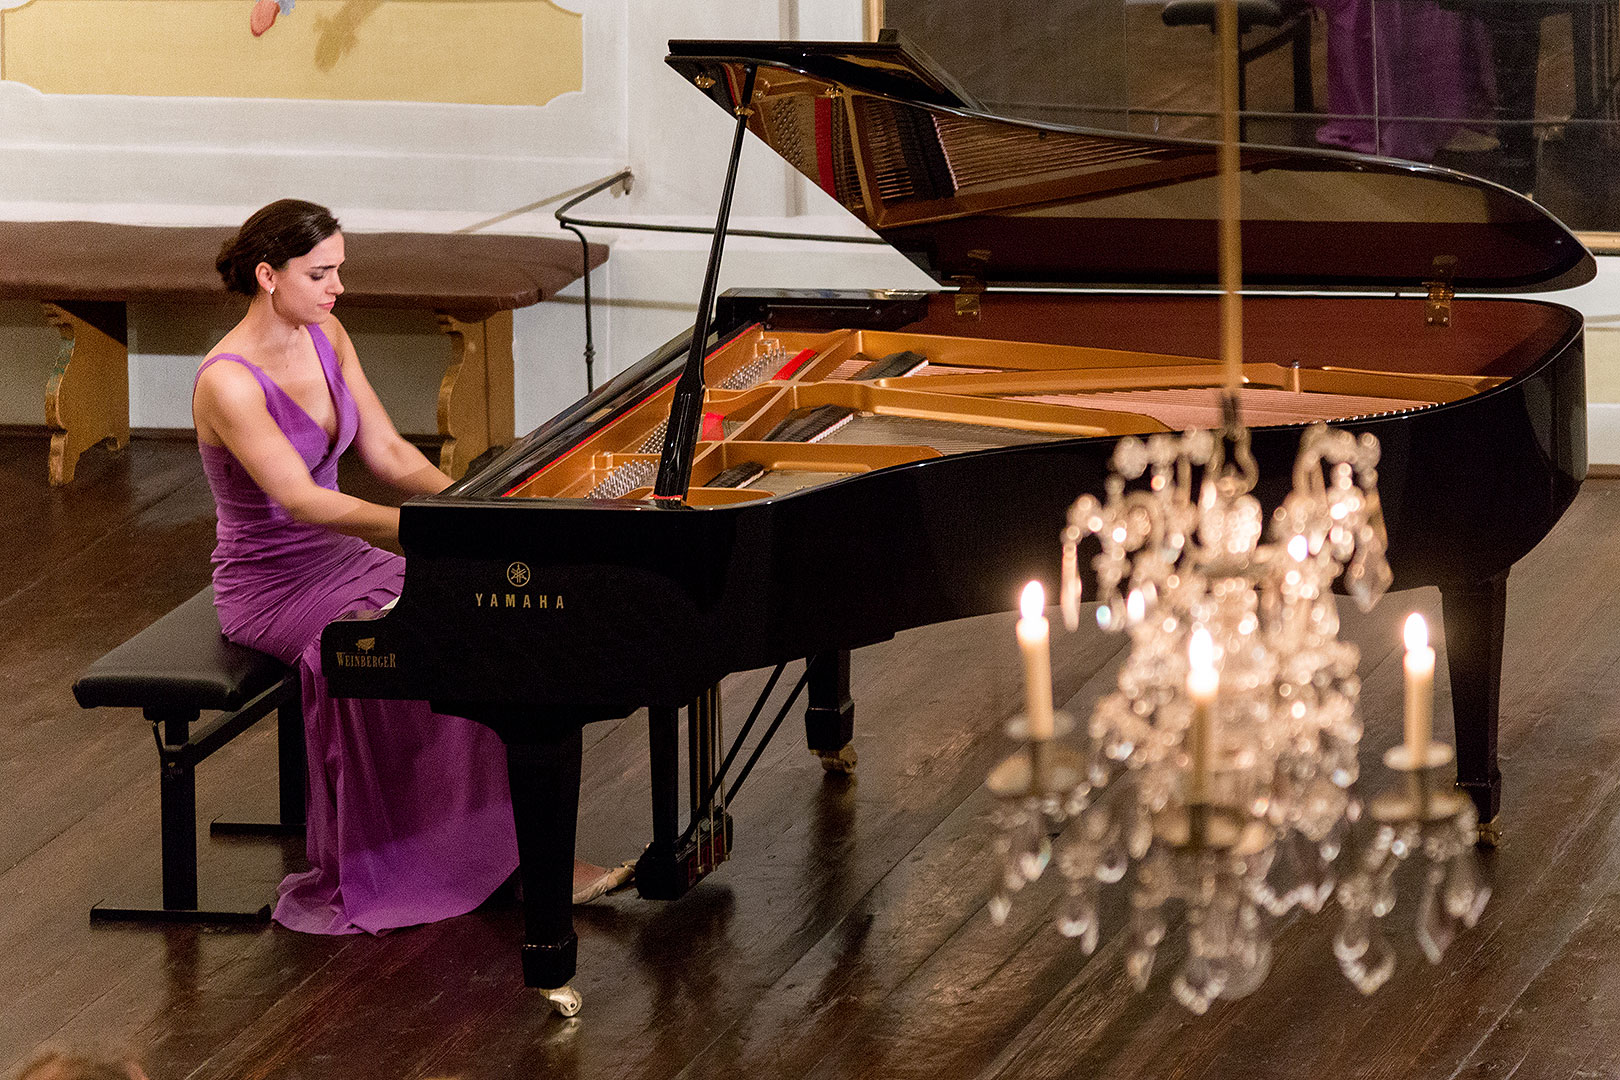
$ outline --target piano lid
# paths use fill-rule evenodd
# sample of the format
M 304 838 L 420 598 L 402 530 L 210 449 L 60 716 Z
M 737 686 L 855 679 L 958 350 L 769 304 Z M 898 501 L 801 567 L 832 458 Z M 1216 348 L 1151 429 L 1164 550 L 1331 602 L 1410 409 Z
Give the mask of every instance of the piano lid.
M 881 42 L 670 41 L 669 64 L 733 116 L 748 65 L 758 68 L 748 128 L 876 233 L 944 285 L 1066 287 L 1212 287 L 1218 282 L 1216 143 L 1033 123 L 989 115 L 913 46 L 888 34 Z M 1241 151 L 1244 288 L 1420 290 L 1444 280 L 1460 291 L 1539 291 L 1572 287 L 1593 279 L 1596 262 L 1566 227 L 1534 202 L 1488 181 L 1437 167 L 1341 152 L 1246 145 Z

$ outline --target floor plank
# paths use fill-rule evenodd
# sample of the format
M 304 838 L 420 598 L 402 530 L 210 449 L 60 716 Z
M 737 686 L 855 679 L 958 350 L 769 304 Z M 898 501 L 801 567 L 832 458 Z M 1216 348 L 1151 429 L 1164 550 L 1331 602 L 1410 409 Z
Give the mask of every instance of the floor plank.
M 154 1079 L 252 1077 L 756 1077 L 1199 1077 L 1609 1075 L 1617 1064 L 1607 1032 L 1619 1012 L 1606 945 L 1620 916 L 1620 611 L 1595 584 L 1620 577 L 1620 547 L 1591 541 L 1620 529 L 1620 480 L 1591 480 L 1564 521 L 1511 575 L 1502 732 L 1506 842 L 1492 860 L 1496 892 L 1483 920 L 1431 968 L 1404 938 L 1400 971 L 1379 995 L 1364 999 L 1337 975 L 1331 956 L 1332 913 L 1282 924 L 1272 976 L 1256 995 L 1190 1017 L 1164 990 L 1181 946 L 1172 932 L 1148 994 L 1128 993 L 1122 964 L 1123 897 L 1108 895 L 1104 945 L 1089 959 L 1051 926 L 1061 890 L 1045 880 L 1020 893 L 1006 926 L 994 926 L 984 908 L 991 889 L 988 770 L 1009 748 L 997 728 L 1021 703 L 1019 663 L 1007 614 L 913 631 L 855 656 L 858 768 L 854 778 L 824 777 L 791 717 L 733 806 L 738 840 L 733 860 L 678 903 L 656 904 L 621 895 L 578 911 L 584 1013 L 564 1022 L 521 986 L 515 952 L 522 914 L 511 904 L 382 938 L 89 926 L 90 903 L 156 887 L 156 766 L 149 733 L 139 717 L 80 712 L 66 690 L 79 668 L 205 582 L 213 519 L 193 451 L 152 440 L 94 461 L 68 498 L 43 486 L 42 442 L 14 436 L 10 463 L 0 464 L 0 511 L 34 515 L 27 535 L 0 544 L 0 853 L 0 1077 L 45 1044 L 140 1055 Z M 588 728 L 580 851 L 603 861 L 634 857 L 649 830 L 644 716 Z M 1378 751 L 1400 737 L 1399 622 L 1415 607 L 1438 623 L 1439 595 L 1432 589 L 1391 596 L 1369 615 L 1344 610 L 1344 636 L 1363 648 L 1364 785 L 1379 783 Z M 274 738 L 269 727 L 243 735 L 199 770 L 200 815 L 261 812 L 274 804 Z M 297 843 L 209 840 L 201 844 L 203 890 L 265 896 L 300 856 Z M 1121 642 L 1094 631 L 1056 637 L 1057 697 L 1082 717 L 1116 677 Z M 767 673 L 746 672 L 726 682 L 729 726 L 738 725 Z M 1436 716 L 1450 711 L 1443 678 Z

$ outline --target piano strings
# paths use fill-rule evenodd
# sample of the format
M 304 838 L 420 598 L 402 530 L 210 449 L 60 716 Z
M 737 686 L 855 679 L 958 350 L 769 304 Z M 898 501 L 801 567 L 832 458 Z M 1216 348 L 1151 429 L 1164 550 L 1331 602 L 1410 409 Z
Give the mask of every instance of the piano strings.
M 1205 357 L 884 331 L 774 332 L 754 325 L 713 350 L 705 360 L 708 390 L 689 503 L 700 507 L 784 495 L 892 465 L 998 447 L 1216 425 L 1220 418 L 1207 390 L 1221 380 L 1221 369 Z M 1497 376 L 1389 371 L 1334 365 L 1309 366 L 1266 361 L 1242 363 L 1241 407 L 1253 426 L 1344 420 L 1412 410 L 1468 397 L 1505 381 Z M 572 467 L 552 469 L 518 490 L 517 495 L 605 500 L 646 498 L 652 487 L 668 422 L 669 392 L 654 394 L 629 417 L 578 447 Z

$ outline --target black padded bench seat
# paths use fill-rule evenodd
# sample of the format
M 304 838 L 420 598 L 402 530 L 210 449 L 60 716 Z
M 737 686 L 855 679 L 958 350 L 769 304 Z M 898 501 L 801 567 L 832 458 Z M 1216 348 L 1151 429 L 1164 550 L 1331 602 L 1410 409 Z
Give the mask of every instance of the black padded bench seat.
M 72 686 L 81 707 L 139 708 L 152 724 L 161 764 L 162 907 L 95 906 L 91 919 L 234 922 L 267 920 L 271 909 L 265 903 L 244 910 L 198 909 L 195 765 L 273 709 L 278 713 L 279 823 L 268 825 L 213 824 L 214 833 L 277 834 L 301 830 L 304 819 L 304 751 L 299 681 L 296 672 L 272 657 L 226 640 L 220 630 L 209 586 L 95 662 Z M 194 731 L 204 713 L 218 713 Z
M 1240 35 L 1257 26 L 1276 28 L 1275 33 L 1245 48 L 1240 45 L 1238 56 L 1238 102 L 1240 133 L 1245 123 L 1243 113 L 1247 111 L 1246 67 L 1249 62 L 1264 56 L 1286 44 L 1292 46 L 1293 90 L 1293 112 L 1306 116 L 1314 111 L 1311 55 L 1314 9 L 1309 0 L 1236 0 L 1237 29 Z M 1161 11 L 1161 21 L 1168 26 L 1203 25 L 1217 33 L 1217 0 L 1167 0 Z

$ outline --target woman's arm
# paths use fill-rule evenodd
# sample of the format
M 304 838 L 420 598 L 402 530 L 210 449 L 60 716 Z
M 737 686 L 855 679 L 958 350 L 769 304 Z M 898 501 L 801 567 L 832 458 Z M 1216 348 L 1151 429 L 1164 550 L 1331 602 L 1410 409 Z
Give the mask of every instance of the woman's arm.
M 260 488 L 297 520 L 375 542 L 397 542 L 400 511 L 322 487 L 313 481 L 304 461 L 268 412 L 263 389 L 252 374 L 236 363 L 225 362 L 212 365 L 198 381 L 193 406 L 200 428 L 211 434 L 240 462 Z
M 326 320 L 322 325 L 333 345 L 341 366 L 343 376 L 356 403 L 360 424 L 353 444 L 369 471 L 380 480 L 407 494 L 433 494 L 442 490 L 453 481 L 433 465 L 415 446 L 400 436 L 364 373 L 351 340 L 335 316 Z

